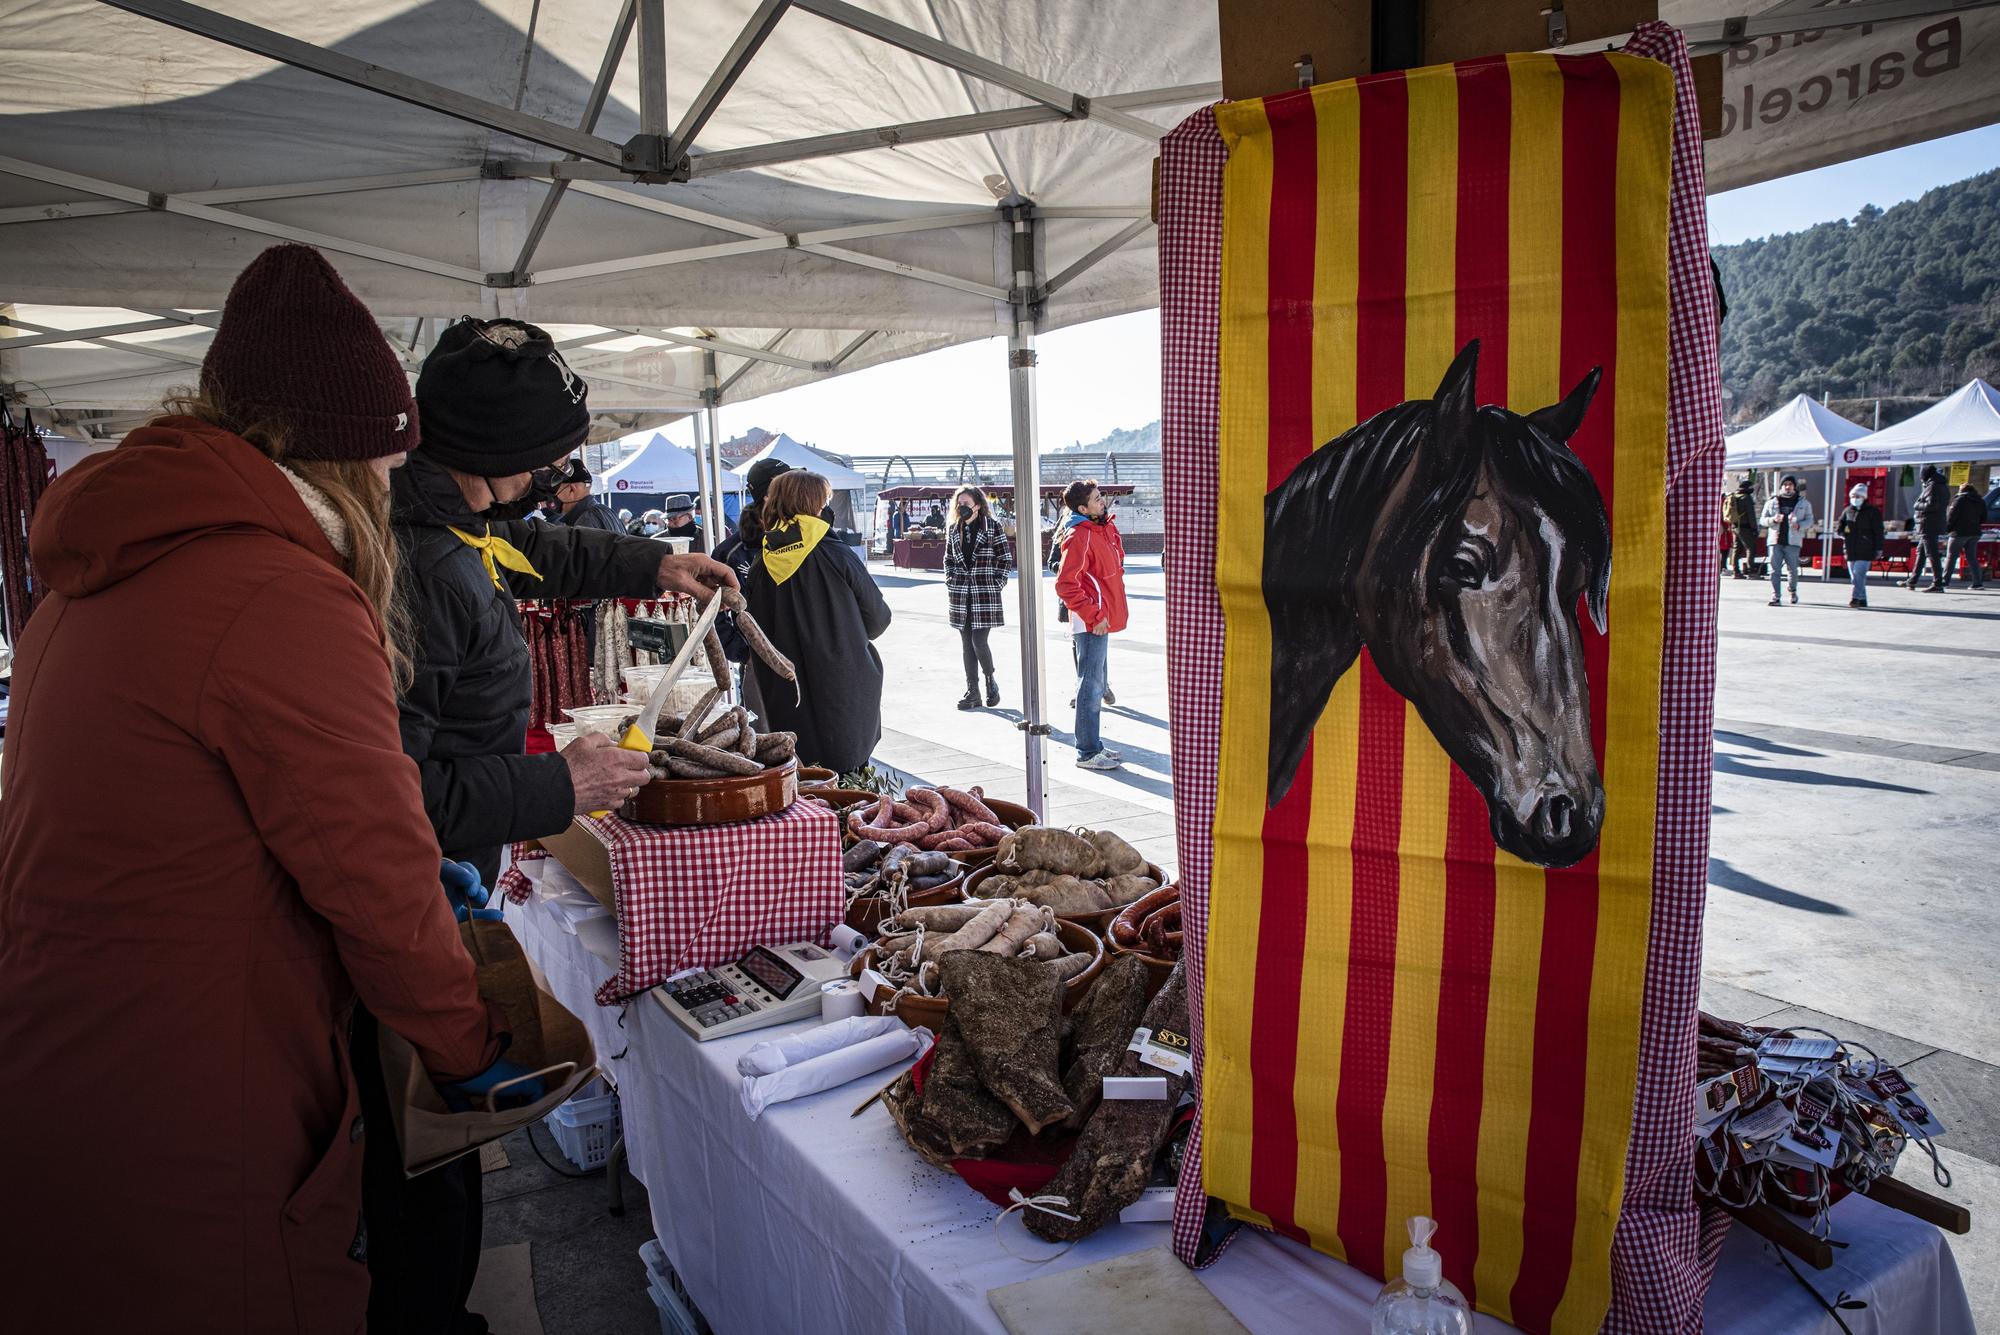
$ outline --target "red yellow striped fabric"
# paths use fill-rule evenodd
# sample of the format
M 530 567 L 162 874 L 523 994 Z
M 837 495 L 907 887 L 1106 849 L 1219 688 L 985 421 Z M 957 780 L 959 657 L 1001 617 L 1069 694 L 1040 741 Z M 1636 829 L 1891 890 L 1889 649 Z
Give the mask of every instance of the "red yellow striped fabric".
M 1205 988 L 1205 1188 L 1241 1218 L 1282 1231 L 1378 1276 L 1398 1271 L 1408 1215 L 1435 1216 L 1448 1276 L 1484 1310 L 1532 1331 L 1595 1331 L 1610 1301 L 1610 1246 L 1623 1192 L 1651 902 L 1664 572 L 1668 200 L 1673 74 L 1656 61 L 1615 55 L 1510 56 L 1377 76 L 1217 109 L 1225 144 L 1217 579 L 1226 624 L 1222 736 Z M 1525 413 L 1557 402 L 1595 366 L 1604 380 L 1571 445 L 1604 497 L 1613 542 L 1606 634 L 1580 619 L 1606 816 L 1595 852 L 1569 868 L 1534 867 L 1495 846 L 1484 800 L 1365 651 L 1337 683 L 1286 797 L 1266 809 L 1273 635 L 1261 588 L 1266 496 L 1318 447 L 1386 407 L 1431 396 L 1460 348 L 1478 338 L 1477 400 Z

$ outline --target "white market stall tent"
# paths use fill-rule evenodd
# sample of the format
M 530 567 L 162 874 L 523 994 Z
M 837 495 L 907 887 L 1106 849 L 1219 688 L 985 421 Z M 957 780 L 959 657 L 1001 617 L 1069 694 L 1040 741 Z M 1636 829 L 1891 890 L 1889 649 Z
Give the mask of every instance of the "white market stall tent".
M 733 470 L 739 477 L 747 477 L 749 470 L 757 463 L 766 459 L 776 459 L 795 469 L 806 469 L 827 477 L 835 491 L 864 491 L 870 483 L 867 478 L 839 461 L 782 433 Z
M 1872 466 L 1961 462 L 2000 458 L 2000 391 L 1978 377 L 1929 408 L 1901 422 L 1874 433 L 1840 453 L 1838 461 L 1842 466 Z
M 592 488 L 615 504 L 619 495 L 630 494 L 645 496 L 679 493 L 694 494 L 704 489 L 700 468 L 700 457 L 696 451 L 675 444 L 662 433 L 654 432 L 632 456 L 593 478 Z M 722 489 L 729 492 L 741 492 L 742 482 L 724 469 L 720 480 Z
M 1868 429 L 1837 414 L 1809 396 L 1799 395 L 1760 421 L 1725 438 L 1725 470 L 1756 470 L 1791 467 L 1828 467 L 1835 448 L 1870 434 Z

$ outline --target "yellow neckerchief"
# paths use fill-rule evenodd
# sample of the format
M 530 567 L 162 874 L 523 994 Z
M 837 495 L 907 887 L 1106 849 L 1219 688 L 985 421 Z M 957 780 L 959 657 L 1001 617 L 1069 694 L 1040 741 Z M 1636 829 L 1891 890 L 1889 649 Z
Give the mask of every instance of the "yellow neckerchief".
M 815 516 L 799 515 L 791 523 L 773 530 L 767 530 L 764 537 L 764 565 L 775 583 L 783 584 L 799 570 L 812 551 L 830 530 L 831 526 Z
M 539 580 L 541 577 L 524 554 L 504 539 L 491 535 L 489 526 L 484 536 L 474 536 L 454 526 L 447 526 L 451 533 L 479 553 L 488 574 L 498 590 L 507 591 L 507 586 L 500 572 L 499 567 L 528 574 Z

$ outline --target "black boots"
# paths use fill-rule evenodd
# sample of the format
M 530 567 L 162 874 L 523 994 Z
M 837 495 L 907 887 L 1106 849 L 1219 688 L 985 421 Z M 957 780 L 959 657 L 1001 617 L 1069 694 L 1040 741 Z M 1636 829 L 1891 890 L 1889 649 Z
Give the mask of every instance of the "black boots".
M 980 700 L 976 687 L 970 685 L 966 692 L 957 703 L 957 708 L 962 711 L 969 711 L 979 708 Z
M 997 682 L 991 674 L 985 677 L 985 703 L 987 707 L 997 707 L 1000 702 L 1000 694 Z

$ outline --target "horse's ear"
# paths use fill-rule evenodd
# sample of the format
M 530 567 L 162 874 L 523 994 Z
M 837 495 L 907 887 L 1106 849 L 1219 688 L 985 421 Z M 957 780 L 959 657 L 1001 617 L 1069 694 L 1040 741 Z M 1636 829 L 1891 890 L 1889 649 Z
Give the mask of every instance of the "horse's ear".
M 1570 393 L 1558 404 L 1533 411 L 1527 415 L 1527 420 L 1552 439 L 1567 442 L 1579 428 L 1601 380 L 1602 366 L 1592 368 Z
M 1437 423 L 1441 435 L 1450 433 L 1444 428 L 1454 428 L 1468 433 L 1476 408 L 1476 388 L 1479 341 L 1475 339 L 1468 342 L 1447 369 L 1434 396 Z

